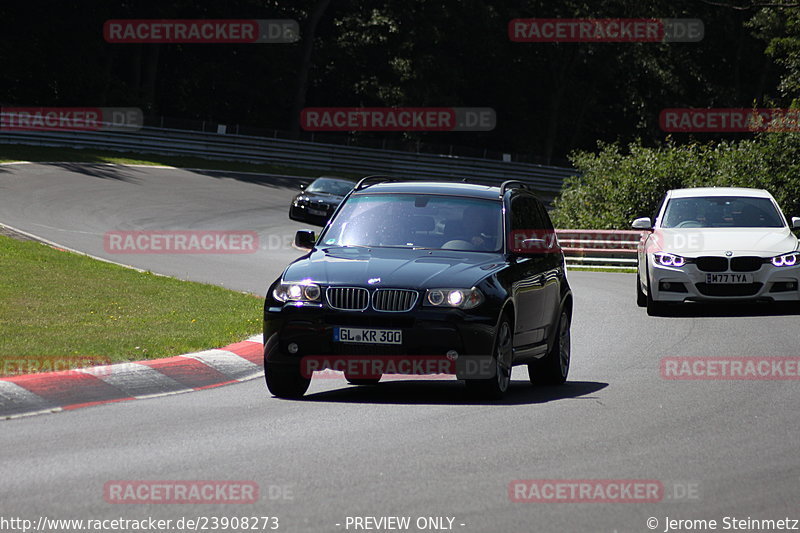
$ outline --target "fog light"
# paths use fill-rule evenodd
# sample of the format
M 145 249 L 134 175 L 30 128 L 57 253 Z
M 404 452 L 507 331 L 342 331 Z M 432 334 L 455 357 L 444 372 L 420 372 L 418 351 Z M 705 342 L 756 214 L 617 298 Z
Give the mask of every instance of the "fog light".
M 295 354 L 298 352 L 299 348 L 297 344 L 295 343 L 290 343 L 287 348 L 290 354 Z
M 688 292 L 684 283 L 680 282 L 667 282 L 663 281 L 659 283 L 659 291 L 678 293 L 686 293 Z
M 459 355 L 457 351 L 453 350 L 449 350 L 448 352 L 447 350 L 446 356 L 448 359 L 453 360 L 457 359 Z

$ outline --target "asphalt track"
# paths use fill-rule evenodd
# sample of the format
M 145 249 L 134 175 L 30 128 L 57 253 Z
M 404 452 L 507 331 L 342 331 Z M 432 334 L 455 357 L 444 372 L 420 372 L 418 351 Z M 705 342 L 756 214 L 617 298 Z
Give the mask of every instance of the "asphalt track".
M 797 381 L 674 381 L 661 378 L 658 362 L 669 356 L 798 356 L 798 317 L 789 310 L 760 306 L 691 307 L 670 317 L 652 318 L 635 306 L 632 274 L 571 272 L 574 294 L 573 363 L 568 384 L 559 388 L 531 388 L 525 370 L 517 367 L 508 399 L 498 404 L 473 403 L 457 382 L 407 380 L 363 389 L 333 379 L 314 380 L 305 401 L 272 399 L 260 380 L 193 393 L 0 422 L 0 518 L 174 518 L 206 516 L 278 516 L 281 531 L 343 531 L 350 516 L 455 516 L 456 531 L 617 532 L 649 531 L 645 521 L 654 516 L 663 532 L 665 519 L 718 519 L 725 518 L 800 519 L 800 461 L 798 451 Z M 297 251 L 281 243 L 300 226 L 286 218 L 287 204 L 297 188 L 295 179 L 214 172 L 72 164 L 0 166 L 0 222 L 86 252 L 157 272 L 261 294 Z M 102 236 L 107 230 L 254 229 L 268 245 L 252 255 L 122 255 L 105 253 Z M 110 480 L 251 480 L 261 485 L 260 503 L 248 505 L 172 504 L 111 505 L 104 500 L 103 487 Z M 664 497 L 655 503 L 511 503 L 508 483 L 518 479 L 646 479 L 663 483 Z

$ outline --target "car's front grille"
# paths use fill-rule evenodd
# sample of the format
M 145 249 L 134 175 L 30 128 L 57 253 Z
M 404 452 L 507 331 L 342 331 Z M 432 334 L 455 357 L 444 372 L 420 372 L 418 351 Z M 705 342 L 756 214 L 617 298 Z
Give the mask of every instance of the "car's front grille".
M 763 258 L 757 257 L 746 256 L 744 257 L 735 257 L 730 260 L 731 270 L 738 272 L 753 272 L 759 270 L 764 262 Z
M 412 309 L 416 303 L 418 295 L 417 291 L 402 289 L 378 289 L 373 293 L 372 300 L 372 305 L 375 310 L 387 312 L 406 312 Z
M 707 272 L 722 272 L 728 270 L 728 259 L 724 257 L 706 256 L 695 258 L 695 263 L 699 270 Z
M 697 283 L 695 288 L 702 294 L 708 296 L 735 297 L 754 296 L 760 289 L 763 283 L 728 284 L 719 284 Z
M 367 290 L 363 288 L 351 287 L 334 287 L 326 289 L 326 296 L 329 306 L 335 309 L 342 310 L 362 311 L 367 309 L 369 301 L 369 294 Z

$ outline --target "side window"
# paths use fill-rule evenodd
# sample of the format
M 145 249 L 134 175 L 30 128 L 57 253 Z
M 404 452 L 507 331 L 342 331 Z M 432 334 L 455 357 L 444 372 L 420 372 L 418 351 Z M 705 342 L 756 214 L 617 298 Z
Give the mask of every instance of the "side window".
M 511 203 L 511 230 L 509 236 L 509 249 L 513 252 L 521 252 L 534 253 L 538 250 L 549 249 L 556 242 L 552 224 L 543 206 L 535 197 L 520 195 L 513 199 Z
M 537 204 L 539 208 L 541 215 L 542 220 L 544 225 L 543 228 L 550 231 L 554 231 L 554 227 L 545 207 L 541 202 L 537 200 Z
M 545 225 L 542 216 L 540 208 L 536 199 L 531 197 L 519 196 L 512 200 L 511 206 L 512 224 L 512 230 L 540 230 L 545 229 Z

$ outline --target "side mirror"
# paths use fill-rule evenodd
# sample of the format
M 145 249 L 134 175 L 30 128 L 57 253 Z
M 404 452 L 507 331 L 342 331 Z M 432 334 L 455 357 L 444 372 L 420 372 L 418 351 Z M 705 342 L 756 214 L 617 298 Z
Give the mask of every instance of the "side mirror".
M 800 228 L 800 217 L 792 217 L 791 222 L 791 227 L 794 229 Z
M 300 184 L 299 188 L 302 190 L 305 190 L 306 186 L 306 184 Z
M 648 217 L 642 217 L 636 219 L 632 222 L 632 226 L 634 229 L 647 230 L 652 229 L 653 225 L 651 219 Z
M 314 247 L 316 240 L 315 232 L 311 230 L 298 230 L 296 233 L 294 243 L 296 247 L 301 249 L 310 250 Z

